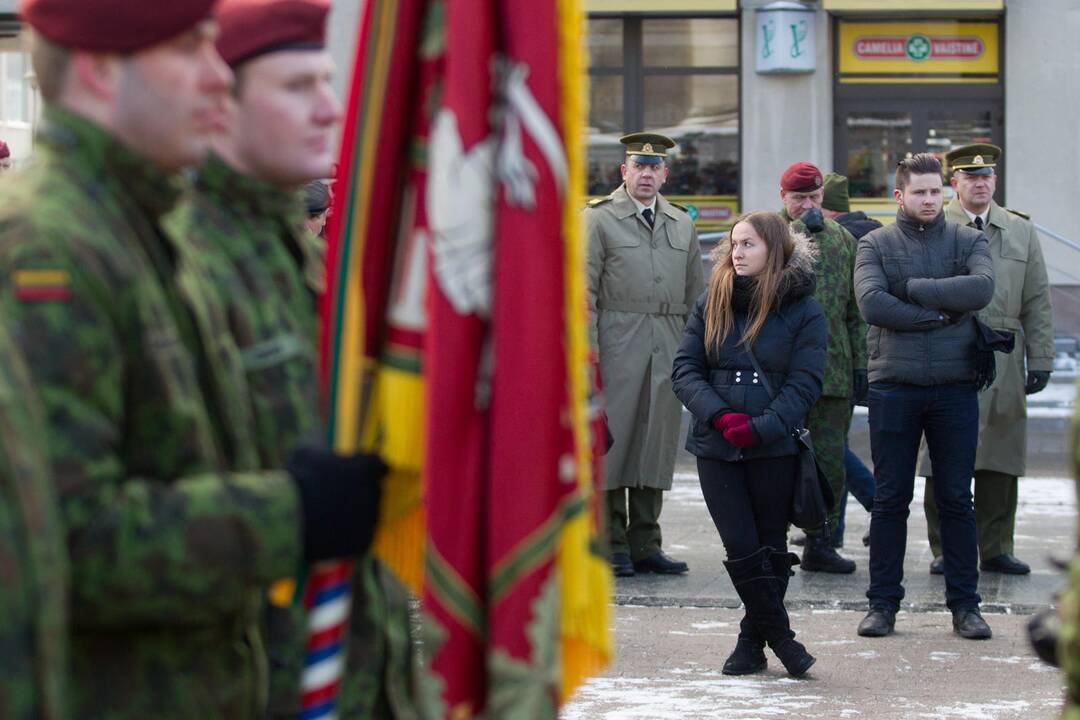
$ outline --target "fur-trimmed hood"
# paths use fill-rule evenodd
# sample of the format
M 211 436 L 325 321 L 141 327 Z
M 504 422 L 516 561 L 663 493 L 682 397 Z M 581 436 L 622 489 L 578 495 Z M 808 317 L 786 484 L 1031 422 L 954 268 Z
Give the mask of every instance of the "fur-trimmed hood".
M 818 248 L 807 235 L 793 232 L 794 249 L 783 270 L 777 293 L 780 299 L 780 306 L 788 305 L 813 295 L 816 289 L 816 277 L 815 266 L 818 256 Z M 735 277 L 732 300 L 736 310 L 746 311 L 756 282 L 754 278 Z M 712 257 L 714 263 L 727 262 L 731 252 L 729 236 L 713 250 Z

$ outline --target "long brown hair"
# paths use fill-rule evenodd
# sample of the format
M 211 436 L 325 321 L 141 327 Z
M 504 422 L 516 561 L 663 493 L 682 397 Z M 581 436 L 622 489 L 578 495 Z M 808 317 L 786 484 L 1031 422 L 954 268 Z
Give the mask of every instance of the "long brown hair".
M 744 344 L 751 345 L 766 321 L 767 315 L 780 300 L 778 292 L 785 265 L 794 251 L 795 243 L 788 223 L 775 212 L 759 210 L 742 214 L 733 222 L 732 231 L 738 223 L 747 222 L 767 246 L 768 252 L 765 267 L 757 276 L 748 315 L 750 320 L 741 340 Z M 706 349 L 719 348 L 733 328 L 735 315 L 732 303 L 734 279 L 736 275 L 732 259 L 731 231 L 728 236 L 713 252 L 714 267 L 710 278 L 704 310 Z

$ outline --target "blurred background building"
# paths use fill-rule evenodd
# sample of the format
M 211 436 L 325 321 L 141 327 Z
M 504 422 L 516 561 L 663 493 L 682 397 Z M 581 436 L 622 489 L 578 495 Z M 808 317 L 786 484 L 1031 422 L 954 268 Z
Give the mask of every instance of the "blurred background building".
M 690 208 L 702 233 L 723 232 L 741 209 L 779 207 L 778 178 L 792 161 L 807 160 L 849 176 L 853 207 L 890 220 L 896 208 L 891 196 L 895 163 L 908 153 L 928 151 L 942 155 L 955 145 L 987 141 L 1005 147 L 996 200 L 1001 204 L 1028 213 L 1038 225 L 1054 291 L 1055 321 L 1060 331 L 1080 337 L 1080 221 L 1072 206 L 1080 195 L 1080 0 L 807 0 L 802 2 L 759 0 L 584 0 L 588 14 L 586 45 L 589 59 L 588 184 L 590 194 L 602 196 L 618 185 L 622 133 L 646 129 L 666 133 L 678 141 L 665 194 Z M 0 137 L 9 143 L 17 164 L 29 157 L 38 105 L 27 60 L 19 45 L 16 0 L 0 0 Z M 340 69 L 336 84 L 345 92 L 363 0 L 336 0 L 330 23 L 330 42 Z

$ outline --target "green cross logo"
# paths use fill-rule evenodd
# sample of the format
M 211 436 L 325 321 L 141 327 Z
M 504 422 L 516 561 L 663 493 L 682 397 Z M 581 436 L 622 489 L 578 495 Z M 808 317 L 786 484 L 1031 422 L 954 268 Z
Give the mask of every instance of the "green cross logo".
M 690 204 L 689 203 L 686 207 L 689 215 L 692 221 L 696 221 L 699 216 L 699 212 L 697 206 Z
M 920 61 L 927 59 L 931 52 L 931 44 L 928 38 L 923 35 L 911 35 L 906 42 L 906 54 L 911 60 Z

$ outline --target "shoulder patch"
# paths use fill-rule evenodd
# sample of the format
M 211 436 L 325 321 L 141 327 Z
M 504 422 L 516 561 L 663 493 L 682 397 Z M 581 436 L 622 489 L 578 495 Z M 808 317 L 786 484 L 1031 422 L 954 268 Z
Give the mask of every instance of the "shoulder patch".
M 24 269 L 14 271 L 12 275 L 12 282 L 15 298 L 23 302 L 68 300 L 71 294 L 70 287 L 70 277 L 68 271 L 56 269 Z
M 1031 218 L 1030 214 L 1025 213 L 1014 209 L 1009 208 L 1005 208 L 1006 211 L 1029 221 Z
M 601 198 L 595 198 L 587 202 L 587 208 L 595 207 L 605 203 L 610 202 L 612 198 L 610 196 L 606 196 Z

